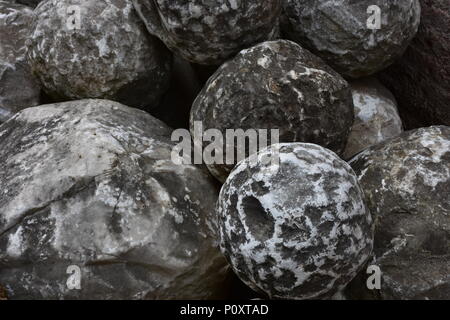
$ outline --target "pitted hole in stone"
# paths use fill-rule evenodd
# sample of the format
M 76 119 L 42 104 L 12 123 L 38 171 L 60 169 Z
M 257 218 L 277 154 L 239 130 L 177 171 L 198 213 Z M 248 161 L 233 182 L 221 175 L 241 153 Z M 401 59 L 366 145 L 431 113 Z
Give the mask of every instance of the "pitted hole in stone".
M 258 241 L 263 242 L 269 239 L 273 236 L 274 230 L 274 225 L 275 221 L 270 212 L 267 212 L 263 207 L 258 199 L 252 196 L 250 196 L 243 199 L 243 209 L 245 213 L 246 226 L 247 225 L 252 236 Z

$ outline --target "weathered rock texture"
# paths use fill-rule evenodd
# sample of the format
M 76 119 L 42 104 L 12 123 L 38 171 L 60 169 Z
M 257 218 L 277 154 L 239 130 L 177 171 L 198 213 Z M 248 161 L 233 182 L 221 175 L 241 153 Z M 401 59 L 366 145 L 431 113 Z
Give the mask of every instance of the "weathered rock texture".
M 450 260 L 450 127 L 442 127 L 425 128 L 405 133 L 398 137 L 368 149 L 353 159 L 351 164 L 357 175 L 361 186 L 364 190 L 367 204 L 376 221 L 374 254 L 376 260 L 372 263 L 380 266 L 382 273 L 381 290 L 368 293 L 383 299 L 448 299 L 450 295 L 450 276 L 449 272 Z M 365 278 L 360 284 L 360 288 L 366 288 Z
M 364 203 L 364 195 L 350 166 L 327 149 L 311 144 L 292 143 L 279 145 L 279 166 L 277 171 L 272 163 L 265 164 L 256 158 L 271 157 L 274 150 L 265 149 L 239 163 L 229 176 L 220 193 L 217 208 L 222 251 L 239 277 L 254 290 L 265 292 L 270 298 L 292 298 L 297 299 L 320 298 L 332 295 L 343 288 L 357 273 L 370 255 L 373 243 L 373 232 L 371 216 Z
M 191 112 L 191 133 L 195 121 L 201 121 L 205 130 L 212 128 L 220 130 L 224 136 L 227 129 L 278 129 L 280 142 L 309 142 L 321 145 L 339 153 L 343 153 L 354 116 L 354 110 L 350 88 L 347 82 L 320 59 L 291 41 L 280 40 L 266 42 L 242 51 L 233 59 L 221 66 L 217 72 L 211 77 L 194 103 Z M 223 182 L 235 165 L 207 165 L 215 176 Z M 224 140 L 227 145 L 233 142 Z
M 131 106 L 143 108 L 156 106 L 162 94 L 166 91 L 170 77 L 171 54 L 157 39 L 149 35 L 129 0 L 48 0 L 37 7 L 35 11 L 36 15 L 29 45 L 29 57 L 33 70 L 39 77 L 49 95 L 57 99 L 104 98 L 121 102 Z
M 280 32 L 278 26 L 281 7 L 281 0 L 214 0 L 210 1 L 198 0 L 185 1 L 181 0 L 166 1 L 162 0 L 132 0 L 135 6 L 150 33 L 160 38 L 170 49 L 191 62 L 209 65 L 218 65 L 241 50 L 263 41 L 276 38 Z
M 422 10 L 421 24 L 417 35 L 403 57 L 379 76 L 382 81 L 394 94 L 398 101 L 401 115 L 408 129 L 441 124 L 450 125 L 450 0 L 421 0 Z
M 141 299 L 210 298 L 223 288 L 223 280 L 226 264 L 217 246 L 214 208 L 218 191 L 215 187 L 215 180 L 199 167 L 173 164 L 170 155 L 173 144 L 170 140 L 170 128 L 144 112 L 108 100 L 82 100 L 38 107 L 24 110 L 0 127 L 0 186 L 0 284 L 7 289 L 10 299 Z M 71 264 L 81 268 L 81 290 L 69 290 L 65 283 L 71 276 L 65 272 Z
M 33 17 L 33 13 L 31 9 L 25 6 L 0 1 L 0 105 L 0 123 L 2 123 L 16 112 L 22 109 L 38 105 L 40 100 L 40 89 L 38 81 L 31 73 L 26 57 L 26 49 L 25 42 L 28 36 L 31 21 Z
M 337 71 L 349 77 L 357 78 L 373 74 L 388 66 L 401 56 L 416 33 L 420 20 L 420 7 L 419 0 L 283 0 L 282 28 L 288 37 L 309 49 L 321 57 Z M 374 29 L 368 28 L 368 21 L 372 15 L 368 13 L 368 7 L 376 4 L 381 10 L 381 29 Z
M 368 79 L 355 80 L 350 83 L 352 89 L 353 101 L 355 108 L 355 121 L 352 127 L 344 155 L 344 159 L 349 159 L 361 151 L 373 145 L 393 137 L 397 136 L 403 132 L 402 122 L 398 113 L 397 104 L 395 99 L 391 93 L 374 78 L 366 78 Z

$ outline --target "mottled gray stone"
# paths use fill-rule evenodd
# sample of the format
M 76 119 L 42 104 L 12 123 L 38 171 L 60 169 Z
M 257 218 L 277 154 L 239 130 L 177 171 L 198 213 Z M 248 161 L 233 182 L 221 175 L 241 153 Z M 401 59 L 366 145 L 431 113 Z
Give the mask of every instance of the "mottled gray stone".
M 364 191 L 367 204 L 376 221 L 374 252 L 375 256 L 372 264 L 380 266 L 382 273 L 381 289 L 366 293 L 362 297 L 389 299 L 449 299 L 450 293 L 450 126 L 424 128 L 404 133 L 400 136 L 370 148 L 357 156 L 350 162 L 358 177 L 360 184 Z M 353 284 L 352 288 L 354 292 L 359 291 L 364 292 L 367 276 L 359 282 L 359 287 Z
M 172 58 L 170 53 L 158 39 L 150 36 L 137 15 L 130 1 L 126 0 L 47 0 L 37 7 L 28 54 L 33 70 L 39 77 L 49 95 L 56 99 L 103 98 L 118 101 L 134 107 L 143 108 L 155 107 L 168 86 Z M 75 5 L 80 9 L 80 29 L 70 22 L 70 18 L 76 19 L 77 14 L 71 14 Z
M 283 0 L 282 28 L 289 38 L 296 41 L 320 56 L 337 71 L 349 77 L 357 78 L 373 74 L 387 67 L 403 54 L 416 33 L 420 22 L 420 5 L 419 0 Z M 377 5 L 381 10 L 381 29 L 373 30 L 367 27 L 367 22 L 371 15 L 367 13 L 368 6 Z
M 160 38 L 170 49 L 191 62 L 209 65 L 218 65 L 241 50 L 266 40 L 275 39 L 279 34 L 279 17 L 281 9 L 281 0 L 212 0 L 208 1 L 200 0 L 174 0 L 170 1 L 162 0 L 132 0 L 135 6 L 150 33 Z
M 194 121 L 201 121 L 205 130 L 212 128 L 222 131 L 224 138 L 226 129 L 279 129 L 279 142 L 309 142 L 321 145 L 339 153 L 343 152 L 354 117 L 351 91 L 347 82 L 321 60 L 291 41 L 279 40 L 266 42 L 242 51 L 233 59 L 221 66 L 215 74 L 211 77 L 194 103 L 191 112 L 191 133 Z M 235 165 L 207 165 L 215 177 L 223 182 Z
M 355 121 L 352 127 L 344 154 L 344 159 L 349 159 L 361 151 L 373 145 L 397 136 L 403 132 L 403 128 L 402 121 L 399 115 L 396 101 L 393 95 L 382 85 L 374 78 L 367 78 L 365 79 L 355 80 L 350 83 L 352 89 L 353 101 L 355 108 Z
M 239 163 L 229 176 L 220 193 L 217 208 L 222 251 L 238 276 L 248 285 L 258 291 L 262 291 L 272 298 L 308 299 L 330 297 L 343 288 L 357 273 L 370 255 L 373 243 L 373 232 L 371 216 L 363 201 L 364 195 L 350 166 L 329 150 L 313 144 L 292 143 L 279 145 L 279 169 L 274 171 L 274 164 L 263 164 L 257 157 L 271 156 L 271 148 L 263 150 Z
M 188 165 L 175 165 L 171 160 L 170 154 L 174 144 L 170 140 L 171 130 L 161 122 L 144 112 L 108 100 L 81 100 L 26 109 L 0 126 L 0 187 L 0 285 L 6 288 L 10 299 L 34 299 L 173 299 L 177 298 L 200 299 L 215 297 L 223 288 L 223 280 L 227 269 L 225 260 L 220 253 L 216 239 L 217 225 L 214 208 L 218 192 L 214 180 L 204 168 Z M 81 290 L 69 290 L 65 283 L 70 276 L 65 272 L 71 264 L 81 267 Z
M 0 102 L 0 124 L 6 120 L 16 112 L 22 109 L 38 105 L 40 100 L 40 87 L 38 81 L 31 73 L 26 57 L 26 49 L 25 42 L 28 36 L 31 21 L 33 17 L 33 13 L 31 9 L 25 6 L 0 1 Z

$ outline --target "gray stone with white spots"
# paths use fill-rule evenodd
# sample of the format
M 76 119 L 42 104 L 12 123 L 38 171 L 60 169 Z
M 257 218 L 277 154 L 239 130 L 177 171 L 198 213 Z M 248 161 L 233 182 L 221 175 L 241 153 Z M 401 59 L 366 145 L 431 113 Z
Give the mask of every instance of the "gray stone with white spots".
M 168 88 L 172 58 L 171 54 L 158 39 L 149 35 L 129 0 L 47 0 L 35 9 L 36 16 L 33 25 L 33 31 L 30 37 L 28 56 L 34 73 L 39 77 L 47 93 L 56 100 L 74 100 L 84 98 L 101 98 L 114 100 L 137 108 L 151 108 L 157 106 L 162 95 Z M 80 10 L 79 28 L 70 21 L 77 21 L 76 7 Z
M 371 146 L 399 135 L 403 132 L 403 128 L 402 121 L 399 114 L 396 101 L 393 95 L 381 84 L 374 78 L 368 78 L 364 79 L 350 81 L 355 109 L 355 121 L 352 127 L 344 154 L 344 159 L 350 159 L 358 153 Z
M 302 299 L 329 298 L 342 289 L 358 272 L 370 255 L 373 243 L 373 232 L 371 216 L 364 202 L 364 195 L 350 166 L 331 151 L 314 144 L 293 143 L 279 145 L 279 166 L 277 171 L 273 164 L 265 164 L 257 157 L 270 156 L 274 149 L 268 148 L 246 159 L 237 165 L 222 188 L 217 205 L 221 245 L 221 249 L 237 275 L 248 285 L 255 290 L 264 292 L 271 298 Z
M 325 60 L 337 71 L 346 76 L 356 78 L 367 76 L 378 72 L 391 64 L 402 55 L 417 32 L 420 21 L 420 5 L 419 0 L 283 0 L 282 26 L 283 30 L 289 38 L 303 45 Z M 381 10 L 381 29 L 374 29 L 368 28 L 367 23 L 371 15 L 367 11 L 372 4 L 378 6 Z
M 32 74 L 26 58 L 26 48 L 25 43 L 28 36 L 33 15 L 33 10 L 25 6 L 0 1 L 0 102 L 0 123 L 4 122 L 16 112 L 25 108 L 38 105 L 40 101 L 40 86 L 37 80 Z
M 281 10 L 281 0 L 192 0 L 188 1 L 180 0 L 132 0 L 135 6 L 150 33 L 158 37 L 172 50 L 187 60 L 198 64 L 211 65 L 218 65 L 241 50 L 263 41 L 277 38 L 279 34 L 279 17 Z
M 391 299 L 449 299 L 450 293 L 450 126 L 424 128 L 404 133 L 398 137 L 372 147 L 355 157 L 350 163 L 358 176 L 359 182 L 365 193 L 366 202 L 375 219 L 375 228 L 374 261 L 370 263 L 380 266 L 382 273 L 381 289 L 369 292 L 364 290 L 367 276 L 358 285 L 352 284 L 353 294 L 359 289 L 361 295 L 356 297 Z
M 218 192 L 214 180 L 204 168 L 190 165 L 174 165 L 170 156 L 173 144 L 170 140 L 171 129 L 145 112 L 106 100 L 81 100 L 30 108 L 22 111 L 0 127 L 0 186 L 0 286 L 6 288 L 9 299 L 203 299 L 215 297 L 221 292 L 227 267 L 216 240 L 217 225 L 214 210 Z M 81 267 L 81 290 L 71 290 L 65 285 L 70 275 L 65 271 L 72 265 Z
M 321 60 L 293 42 L 284 40 L 266 42 L 242 51 L 233 59 L 221 66 L 209 80 L 194 103 L 191 112 L 191 133 L 195 121 L 201 121 L 205 130 L 213 128 L 222 131 L 224 138 L 226 129 L 278 129 L 280 142 L 307 142 L 319 144 L 342 155 L 354 118 L 354 109 L 349 84 Z M 214 176 L 223 182 L 236 164 L 228 165 L 215 164 L 207 166 Z

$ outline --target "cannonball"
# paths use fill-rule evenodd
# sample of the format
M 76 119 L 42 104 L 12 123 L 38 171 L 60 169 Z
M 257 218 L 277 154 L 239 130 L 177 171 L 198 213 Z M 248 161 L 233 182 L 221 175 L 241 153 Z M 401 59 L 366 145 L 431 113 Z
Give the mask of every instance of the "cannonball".
M 216 298 L 221 295 L 228 268 L 217 244 L 217 223 L 214 210 L 218 192 L 215 181 L 204 168 L 192 165 L 177 165 L 172 162 L 170 154 L 174 144 L 170 139 L 171 129 L 145 112 L 106 100 L 80 100 L 25 109 L 0 126 L 0 186 L 0 285 L 6 289 L 8 298 L 15 299 L 198 299 Z
M 35 16 L 28 46 L 28 55 L 33 71 L 39 78 L 48 94 L 55 100 L 73 100 L 85 98 L 101 98 L 115 100 L 130 106 L 141 108 L 151 108 L 157 105 L 161 96 L 168 87 L 172 59 L 169 51 L 155 38 L 149 35 L 136 13 L 130 1 L 126 0 L 46 0 L 35 9 Z
M 374 78 L 368 78 L 364 79 L 354 80 L 350 82 L 355 110 L 355 120 L 351 130 L 344 154 L 344 159 L 349 159 L 358 153 L 371 146 L 397 136 L 403 132 L 403 128 L 402 121 L 399 115 L 396 101 L 393 95 L 380 83 Z
M 373 74 L 383 69 L 391 64 L 402 55 L 417 32 L 420 21 L 420 5 L 419 0 L 361 0 L 357 1 L 349 0 L 283 0 L 282 28 L 288 38 L 297 42 L 309 49 L 329 63 L 335 70 L 348 77 L 357 78 Z M 379 18 L 379 25 L 376 24 Z
M 350 164 L 357 174 L 359 182 L 364 191 L 366 202 L 375 220 L 374 264 L 381 268 L 381 289 L 367 293 L 371 298 L 394 299 L 448 299 L 450 295 L 450 279 L 449 275 L 450 257 L 450 127 L 436 126 L 406 132 L 398 137 L 369 148 L 351 160 Z M 360 284 L 360 288 L 366 288 L 365 280 Z
M 242 51 L 233 59 L 222 65 L 209 80 L 194 102 L 191 112 L 191 131 L 194 136 L 194 122 L 201 122 L 205 131 L 211 128 L 220 130 L 225 138 L 227 129 L 256 129 L 279 130 L 279 142 L 309 142 L 321 145 L 341 154 L 344 150 L 354 118 L 354 110 L 350 88 L 347 82 L 320 59 L 293 42 L 284 40 L 266 42 Z M 233 164 L 208 164 L 208 167 L 214 176 L 223 182 L 238 161 Z M 225 140 L 225 145 L 233 142 Z
M 22 5 L 0 1 L 0 102 L 0 123 L 4 122 L 16 112 L 28 107 L 32 107 L 40 104 L 40 88 L 39 81 L 33 76 L 29 65 L 26 58 L 26 47 L 25 43 L 30 31 L 30 24 L 33 18 L 33 13 L 32 9 Z
M 279 34 L 279 18 L 281 10 L 281 0 L 215 0 L 211 1 L 197 0 L 186 1 L 182 0 L 167 1 L 163 0 L 132 0 L 135 6 L 150 33 L 158 37 L 172 50 L 187 60 L 198 64 L 209 65 L 218 65 L 241 50 L 266 40 L 275 39 Z
M 373 241 L 373 232 L 371 216 L 364 202 L 364 195 L 350 166 L 331 151 L 317 145 L 300 143 L 289 143 L 271 146 L 251 156 L 238 164 L 228 178 L 221 190 L 217 204 L 219 223 L 221 250 L 238 276 L 253 289 L 267 294 L 270 298 L 297 299 L 306 299 L 330 297 L 340 290 L 356 275 L 371 253 Z M 278 163 L 263 160 L 278 155 Z

